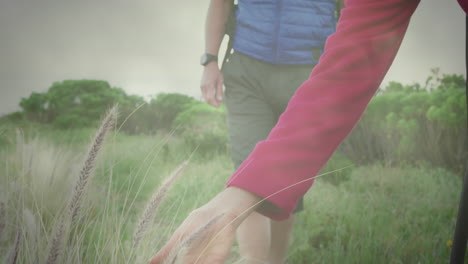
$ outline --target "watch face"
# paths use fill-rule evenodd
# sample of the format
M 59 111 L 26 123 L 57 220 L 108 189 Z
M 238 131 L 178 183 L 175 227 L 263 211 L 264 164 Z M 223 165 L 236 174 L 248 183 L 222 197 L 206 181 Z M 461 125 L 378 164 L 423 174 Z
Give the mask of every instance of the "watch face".
M 208 62 L 208 57 L 206 53 L 202 55 L 200 59 L 200 64 L 202 65 L 206 65 Z
M 204 66 L 208 64 L 209 62 L 213 61 L 217 61 L 217 56 L 210 54 L 206 53 L 202 55 L 200 59 L 200 64 Z

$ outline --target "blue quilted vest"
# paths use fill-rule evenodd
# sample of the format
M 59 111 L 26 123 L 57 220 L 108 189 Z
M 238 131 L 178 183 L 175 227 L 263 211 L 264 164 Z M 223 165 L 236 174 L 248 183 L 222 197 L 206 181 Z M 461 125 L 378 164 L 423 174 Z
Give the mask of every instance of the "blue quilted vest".
M 336 23 L 336 0 L 238 0 L 238 9 L 236 15 L 236 30 L 233 47 L 235 51 L 269 63 L 286 65 L 291 64 L 316 64 L 325 44 L 327 37 L 335 31 Z

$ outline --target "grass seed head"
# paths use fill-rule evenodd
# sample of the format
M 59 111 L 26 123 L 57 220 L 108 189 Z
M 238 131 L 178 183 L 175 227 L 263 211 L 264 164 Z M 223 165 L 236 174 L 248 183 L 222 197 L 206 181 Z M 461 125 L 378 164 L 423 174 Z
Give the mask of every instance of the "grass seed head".
M 113 106 L 108 112 L 106 116 L 103 120 L 100 127 L 95 136 L 89 149 L 83 165 L 80 170 L 79 177 L 74 188 L 69 208 L 72 222 L 76 222 L 79 217 L 79 212 L 80 210 L 82 197 L 90 177 L 91 177 L 93 170 L 95 166 L 97 156 L 104 142 L 107 133 L 111 130 L 115 123 L 117 119 L 117 106 Z
M 63 245 L 65 242 L 66 231 L 65 222 L 63 218 L 61 218 L 58 225 L 53 237 L 50 243 L 47 257 L 46 264 L 51 264 L 60 263 L 60 259 L 62 255 L 63 251 Z
M 185 161 L 175 169 L 172 173 L 164 182 L 158 190 L 157 190 L 148 203 L 141 217 L 134 234 L 134 248 L 138 245 L 145 233 L 151 221 L 153 220 L 157 210 L 162 202 L 165 198 L 170 188 L 178 177 L 181 175 L 188 163 L 188 161 Z

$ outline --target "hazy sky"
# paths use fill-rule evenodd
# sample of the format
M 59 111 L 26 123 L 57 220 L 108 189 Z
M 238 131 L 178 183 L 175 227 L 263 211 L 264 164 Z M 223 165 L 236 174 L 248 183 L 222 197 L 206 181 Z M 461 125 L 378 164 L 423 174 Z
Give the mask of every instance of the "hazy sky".
M 206 11 L 209 1 L 192 0 L 186 1 L 156 0 L 93 0 L 68 1 L 58 0 L 0 0 L 0 115 L 17 109 L 20 98 L 29 96 L 32 91 L 45 92 L 52 83 L 66 79 L 99 79 L 109 81 L 111 85 L 123 88 L 127 93 L 147 96 L 162 92 L 176 92 L 188 94 L 200 99 L 199 84 L 202 67 L 197 63 L 203 50 L 203 28 Z M 465 17 L 455 0 L 422 0 L 420 5 L 413 18 L 408 32 L 397 57 L 384 82 L 392 80 L 404 83 L 423 82 L 430 72 L 430 68 L 439 67 L 443 73 L 464 73 L 464 61 Z

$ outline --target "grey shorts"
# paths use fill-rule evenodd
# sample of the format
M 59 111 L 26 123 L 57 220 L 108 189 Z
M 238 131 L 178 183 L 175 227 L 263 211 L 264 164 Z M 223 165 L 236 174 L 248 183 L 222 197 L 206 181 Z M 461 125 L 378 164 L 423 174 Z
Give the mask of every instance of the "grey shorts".
M 264 62 L 242 54 L 234 52 L 222 69 L 224 78 L 225 90 L 224 96 L 227 109 L 229 137 L 230 141 L 231 157 L 236 168 L 245 160 L 258 142 L 264 140 L 277 122 L 279 117 L 286 107 L 290 99 L 300 85 L 308 78 L 314 65 L 276 65 Z M 295 212 L 303 210 L 303 200 L 301 199 L 296 208 Z

